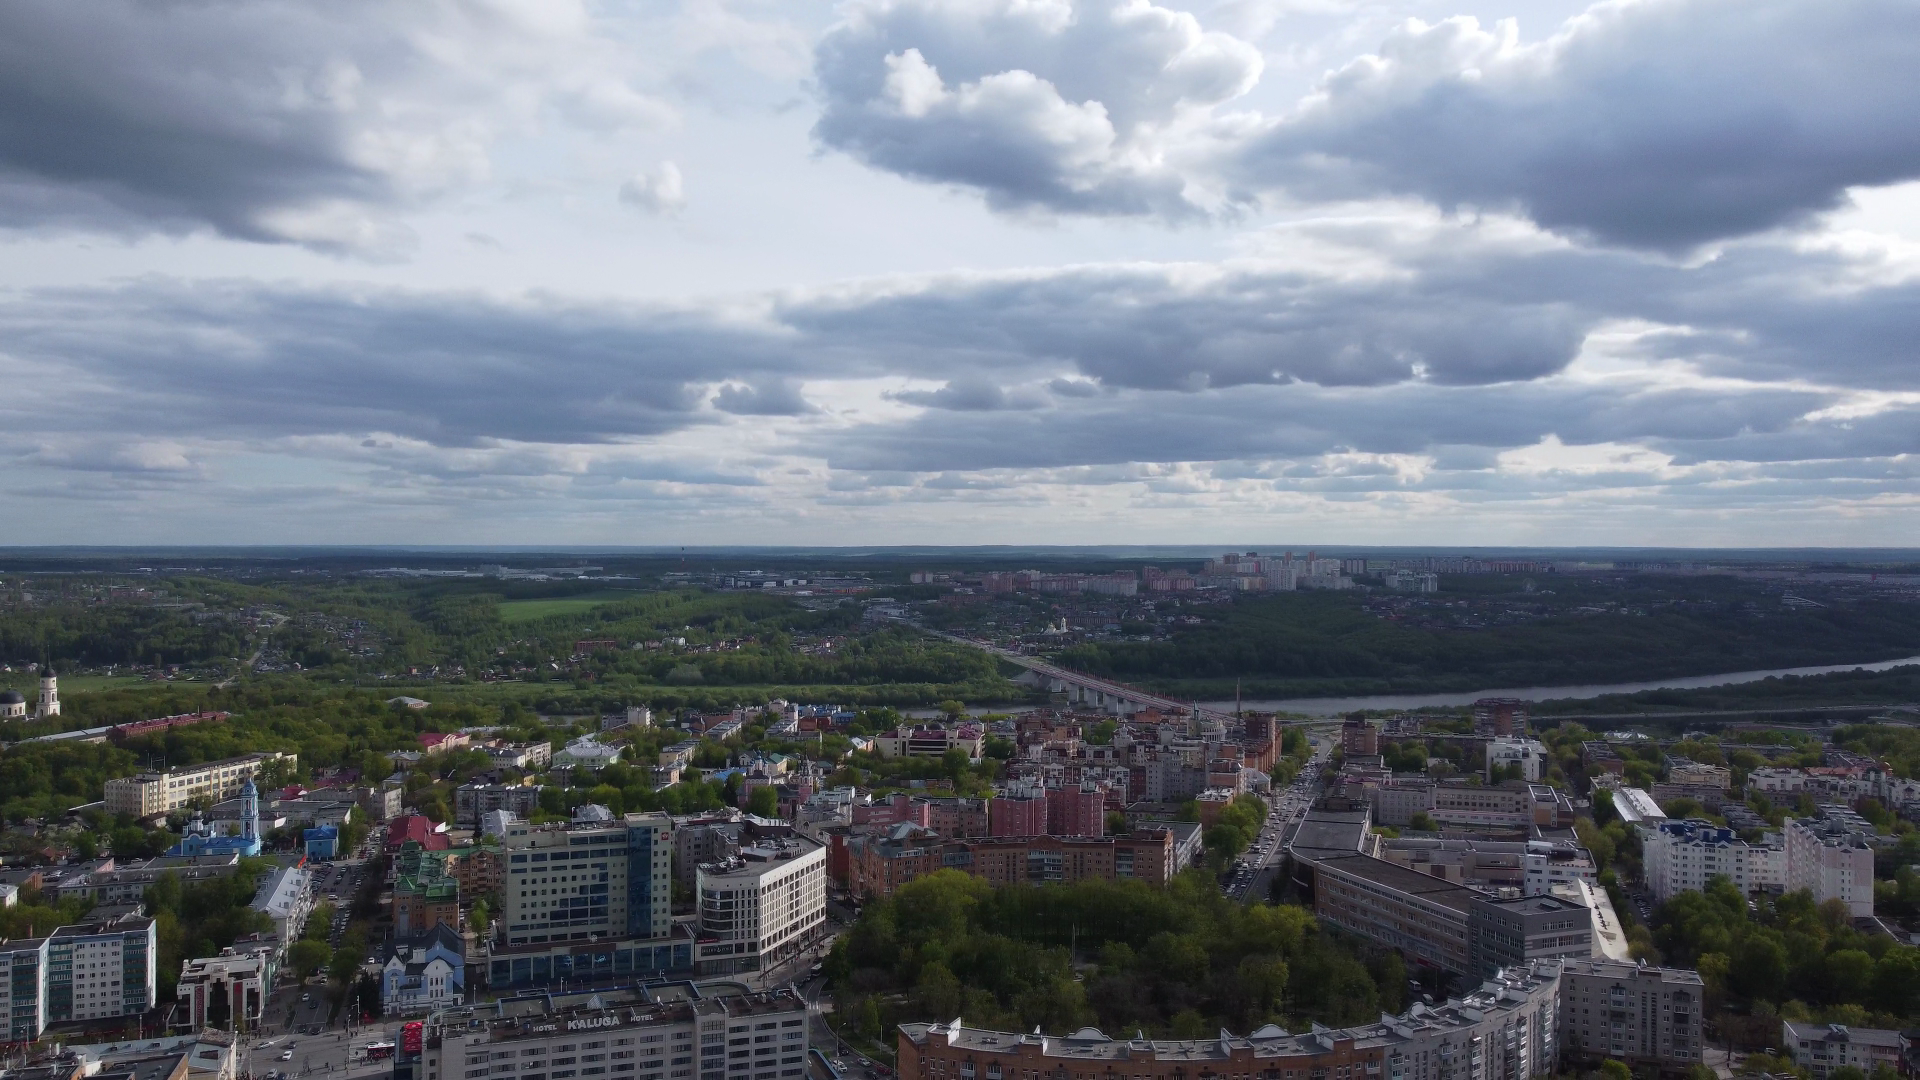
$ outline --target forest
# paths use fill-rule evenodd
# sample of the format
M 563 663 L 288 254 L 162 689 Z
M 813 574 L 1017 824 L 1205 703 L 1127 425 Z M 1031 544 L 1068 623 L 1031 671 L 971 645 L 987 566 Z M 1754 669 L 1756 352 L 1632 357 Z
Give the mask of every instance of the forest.
M 1853 929 L 1844 905 L 1835 899 L 1817 906 L 1806 891 L 1750 901 L 1725 878 L 1714 878 L 1703 892 L 1680 892 L 1655 911 L 1653 934 L 1658 950 L 1655 961 L 1698 969 L 1707 986 L 1709 1012 L 1717 1013 L 1725 1035 L 1753 1048 L 1776 1045 L 1781 1018 L 1903 1030 L 1920 1018 L 1920 948 Z
M 1244 1033 L 1270 1021 L 1300 1029 L 1313 1020 L 1336 1026 L 1370 1021 L 1403 1008 L 1407 981 L 1403 961 L 1393 952 L 1361 953 L 1329 935 L 1303 907 L 1262 904 L 1244 906 L 1223 896 L 1211 876 L 1191 870 L 1163 889 L 1134 881 L 1088 881 L 1065 885 L 993 887 L 957 870 L 944 870 L 904 885 L 890 898 L 872 901 L 836 944 L 827 964 L 839 1015 L 853 1035 L 877 1042 L 898 1023 L 967 1017 L 968 1025 L 1005 1030 L 1064 1032 L 1092 1024 L 1111 1034 L 1143 1030 L 1153 1037 L 1203 1038 L 1225 1028 Z
M 1274 697 L 1402 691 L 1474 690 L 1487 687 L 1597 683 L 1769 668 L 1896 659 L 1920 653 L 1920 605 L 1872 599 L 1815 609 L 1784 609 L 1751 590 L 1707 584 L 1713 579 L 1670 579 L 1659 583 L 1665 600 L 1628 608 L 1571 609 L 1517 624 L 1445 629 L 1410 625 L 1369 613 L 1351 591 L 1236 596 L 1234 602 L 1197 609 L 1198 625 L 1176 626 L 1171 642 L 1084 642 L 1059 653 L 1063 666 L 1203 699 L 1232 697 L 1236 683 L 1246 695 Z M 1706 595 L 1688 600 L 1684 591 L 1702 589 Z

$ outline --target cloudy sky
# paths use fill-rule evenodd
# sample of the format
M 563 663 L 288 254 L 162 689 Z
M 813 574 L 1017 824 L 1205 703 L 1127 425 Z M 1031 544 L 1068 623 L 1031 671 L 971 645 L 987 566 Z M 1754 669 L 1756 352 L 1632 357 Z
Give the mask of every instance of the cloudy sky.
M 1920 525 L 1920 6 L 1903 0 L 850 0 L 17 0 L 0 16 L 0 543 L 1127 543 L 1911 545 Z

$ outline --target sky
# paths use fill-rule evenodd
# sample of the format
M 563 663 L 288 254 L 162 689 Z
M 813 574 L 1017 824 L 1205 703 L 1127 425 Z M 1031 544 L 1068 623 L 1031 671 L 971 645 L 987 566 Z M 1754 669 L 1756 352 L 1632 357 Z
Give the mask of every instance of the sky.
M 1234 544 L 1912 546 L 1920 526 L 1920 10 L 1911 0 L 863 0 L 311 0 L 16 0 L 0 17 L 0 544 Z

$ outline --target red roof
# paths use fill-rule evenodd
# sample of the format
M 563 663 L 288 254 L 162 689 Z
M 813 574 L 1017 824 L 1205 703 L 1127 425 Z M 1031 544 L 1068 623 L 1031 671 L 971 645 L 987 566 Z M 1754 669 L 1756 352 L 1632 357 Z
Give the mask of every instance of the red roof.
M 420 733 L 417 738 L 423 747 L 430 748 L 437 746 L 446 740 L 449 736 L 443 733 L 429 733 Z
M 421 815 L 406 815 L 393 819 L 388 825 L 385 844 L 388 851 L 396 851 L 408 840 L 419 842 L 433 850 L 440 850 L 431 846 L 430 838 L 439 835 L 444 845 L 446 838 L 443 834 L 436 834 L 434 823 L 429 819 Z

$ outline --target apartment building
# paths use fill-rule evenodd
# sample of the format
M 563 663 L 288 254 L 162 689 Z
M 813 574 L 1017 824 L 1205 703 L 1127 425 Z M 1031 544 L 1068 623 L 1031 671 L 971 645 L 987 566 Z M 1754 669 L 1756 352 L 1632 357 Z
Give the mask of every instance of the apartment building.
M 542 983 L 561 978 L 660 973 L 692 967 L 691 941 L 674 936 L 670 912 L 671 884 L 671 821 L 664 813 L 629 814 L 620 820 L 580 824 L 511 824 L 501 841 L 508 867 L 495 939 L 490 945 L 488 983 L 495 988 Z
M 817 941 L 825 930 L 826 848 L 798 837 L 756 841 L 723 862 L 703 864 L 697 870 L 696 892 L 699 912 L 695 962 L 699 974 L 724 974 L 771 969 Z
M 1561 975 L 1559 1026 L 1562 1054 L 1569 1060 L 1592 1061 L 1603 1058 L 1618 1059 L 1631 1067 L 1646 1066 L 1665 1072 L 1681 1072 L 1702 1062 L 1702 1015 L 1704 984 L 1697 971 L 1655 967 L 1603 959 L 1565 962 Z
M 1530 738 L 1507 736 L 1496 736 L 1489 740 L 1486 749 L 1487 778 L 1491 779 L 1492 769 L 1496 767 L 1519 767 L 1521 773 L 1519 778 L 1530 783 L 1540 783 L 1549 756 L 1546 747 L 1538 741 Z
M 1679 892 L 1703 889 L 1710 878 L 1723 875 L 1743 892 L 1783 889 L 1787 884 L 1788 853 L 1779 845 L 1744 843 L 1733 830 L 1699 819 L 1677 821 L 1662 819 L 1639 824 L 1645 875 L 1650 892 L 1662 903 Z
M 1380 753 L 1379 746 L 1378 728 L 1363 718 L 1350 718 L 1343 723 L 1341 730 L 1341 747 L 1344 756 L 1351 757 L 1357 755 L 1372 755 Z
M 952 840 L 911 824 L 901 824 L 883 833 L 845 837 L 847 888 L 856 895 L 887 896 L 904 883 L 942 869 L 956 869 L 983 878 L 995 885 L 1065 883 L 1094 879 L 1135 879 L 1165 886 L 1193 855 L 1190 846 L 1183 847 L 1182 834 L 1173 826 L 1144 827 L 1127 834 L 1103 837 L 1005 836 Z M 1197 839 L 1198 827 L 1188 825 L 1187 840 Z
M 1786 887 L 1789 891 L 1809 890 L 1817 904 L 1835 898 L 1844 902 L 1853 918 L 1873 916 L 1874 874 L 1871 826 L 1843 806 L 1821 806 L 1819 817 L 1789 820 L 1785 831 Z
M 59 882 L 55 890 L 61 899 L 82 897 L 94 900 L 98 905 L 121 905 L 141 902 L 147 890 L 164 874 L 174 874 L 182 885 L 195 884 L 236 872 L 240 856 L 236 853 L 184 856 L 165 856 L 133 861 L 123 866 L 116 866 L 110 861 L 104 864 L 115 868 L 94 870 L 75 874 Z
M 1307 1080 L 1520 1080 L 1553 1074 L 1558 1059 L 1555 1020 L 1559 983 L 1558 964 L 1545 962 L 1501 973 L 1472 992 L 1440 1006 L 1417 1005 L 1400 1016 L 1350 1028 L 1330 1029 L 1317 1025 L 1298 1035 L 1271 1023 L 1243 1037 L 1222 1031 L 1216 1039 L 1186 1040 L 1115 1039 L 1092 1027 L 1064 1036 L 967 1028 L 962 1022 L 903 1024 L 898 1030 L 898 1074 L 902 1080 L 1028 1080 L 1035 1077 L 1126 1077 L 1130 1080 L 1186 1080 L 1191 1077 Z
M 124 814 L 137 818 L 146 818 L 175 811 L 195 802 L 206 805 L 238 796 L 245 782 L 256 777 L 271 763 L 285 761 L 289 766 L 297 762 L 297 754 L 266 751 L 199 765 L 160 772 L 147 772 L 107 781 L 104 790 L 105 809 L 110 814 Z
M 454 817 L 457 824 L 477 830 L 482 817 L 489 811 L 506 810 L 523 819 L 530 819 L 539 805 L 541 786 L 468 783 L 456 788 L 454 794 Z
M 1897 1073 L 1903 1072 L 1903 1059 L 1907 1043 L 1900 1032 L 1883 1029 L 1860 1028 L 1837 1024 L 1798 1023 L 1783 1020 L 1782 1046 L 1798 1067 L 1808 1070 L 1816 1080 L 1824 1080 L 1835 1069 L 1852 1067 L 1870 1075 L 1880 1066 Z
M 88 922 L 55 928 L 48 936 L 0 943 L 0 1014 L 9 1017 L 9 1041 L 29 1041 L 38 1037 L 50 1022 L 85 1021 L 144 1013 L 156 1003 L 156 922 L 129 907 L 100 911 Z
M 521 998 L 433 1012 L 422 1025 L 415 1080 L 566 1080 L 575 1076 L 587 1080 L 795 1080 L 806 1074 L 807 1003 L 790 989 L 711 998 L 689 985 L 672 1000 L 653 1000 L 629 991 L 553 998 Z M 404 1044 L 396 1075 L 409 1063 Z

